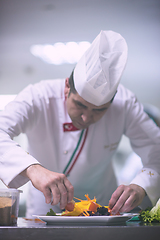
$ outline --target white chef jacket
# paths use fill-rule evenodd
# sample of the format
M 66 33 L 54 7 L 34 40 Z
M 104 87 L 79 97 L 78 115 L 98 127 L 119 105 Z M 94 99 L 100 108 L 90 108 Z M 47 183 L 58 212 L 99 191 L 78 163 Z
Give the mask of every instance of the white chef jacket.
M 4 183 L 10 187 L 18 188 L 27 182 L 29 179 L 19 174 L 31 164 L 39 163 L 48 169 L 57 172 L 63 172 L 77 144 L 82 130 L 65 132 L 63 130 L 63 124 L 71 121 L 66 109 L 66 105 L 64 93 L 65 79 L 59 79 L 55 80 L 46 80 L 34 85 L 30 85 L 21 92 L 13 102 L 9 103 L 4 111 L 0 115 L 0 177 Z M 147 115 L 143 111 L 143 107 L 137 100 L 133 93 L 120 84 L 114 100 L 102 118 L 97 122 L 89 126 L 87 136 L 83 147 L 78 158 L 69 175 L 68 178 L 74 187 L 74 196 L 84 199 L 84 194 L 88 193 L 91 198 L 96 196 L 97 202 L 103 205 L 107 205 L 111 194 L 108 187 L 112 184 L 111 177 L 114 171 L 108 171 L 112 157 L 116 150 L 123 134 L 129 137 L 133 150 L 141 157 L 144 167 L 137 175 L 132 182 L 144 188 L 153 205 L 154 205 L 160 196 L 160 130 Z M 34 214 L 45 214 L 52 206 L 46 204 L 43 194 L 31 185 L 28 196 L 27 205 L 27 216 Z M 11 140 L 21 133 L 25 133 L 28 139 L 28 153 L 21 148 L 16 142 Z

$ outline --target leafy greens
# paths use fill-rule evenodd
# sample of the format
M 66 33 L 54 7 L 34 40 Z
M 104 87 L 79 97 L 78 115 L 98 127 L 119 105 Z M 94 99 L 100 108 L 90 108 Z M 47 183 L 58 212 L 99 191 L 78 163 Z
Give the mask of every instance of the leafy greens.
M 160 222 L 160 198 L 157 202 L 157 203 L 153 208 L 149 208 L 145 210 L 143 210 L 140 212 L 139 219 L 144 222 L 150 222 L 148 223 L 155 222 Z
M 51 208 L 49 212 L 47 212 L 46 216 L 56 216 L 56 214 Z

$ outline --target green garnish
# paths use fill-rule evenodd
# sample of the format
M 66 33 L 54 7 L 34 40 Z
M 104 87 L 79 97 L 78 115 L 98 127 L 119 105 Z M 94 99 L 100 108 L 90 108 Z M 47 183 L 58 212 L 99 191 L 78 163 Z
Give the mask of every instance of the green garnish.
M 151 208 L 147 208 L 146 210 L 142 210 L 139 215 L 139 219 L 144 222 L 152 222 L 151 215 L 150 217 L 150 212 Z
M 150 222 L 148 223 L 155 222 L 160 222 L 160 199 L 159 199 L 156 205 L 152 208 L 148 208 L 145 210 L 143 210 L 140 212 L 139 219 L 144 222 Z
M 49 212 L 47 212 L 46 216 L 56 216 L 56 214 L 51 208 Z

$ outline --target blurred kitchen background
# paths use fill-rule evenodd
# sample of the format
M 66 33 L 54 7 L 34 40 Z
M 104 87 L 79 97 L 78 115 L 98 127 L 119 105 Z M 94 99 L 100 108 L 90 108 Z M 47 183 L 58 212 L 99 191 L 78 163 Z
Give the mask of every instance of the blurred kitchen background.
M 160 0 L 59 0 L 0 0 L 0 110 L 20 92 L 25 87 L 29 84 L 33 84 L 43 79 L 68 78 L 70 74 L 80 56 L 98 34 L 102 30 L 112 30 L 120 33 L 126 40 L 128 44 L 129 52 L 128 62 L 121 82 L 128 88 L 136 94 L 138 99 L 145 105 L 154 106 L 155 113 L 159 115 L 160 103 Z M 126 169 L 128 163 L 126 159 L 132 151 L 126 138 L 124 137 L 117 153 L 118 163 L 115 158 L 113 166 L 117 177 L 117 183 L 128 183 L 130 179 L 141 166 L 140 160 L 133 174 L 130 171 L 127 177 L 127 170 L 121 167 L 126 160 Z M 20 207 L 20 216 L 25 215 L 25 201 L 27 194 L 27 184 L 21 188 L 25 192 L 21 194 Z M 21 135 L 14 140 L 19 142 L 23 148 L 27 148 L 27 141 L 25 136 Z M 122 179 L 120 174 L 121 172 L 127 179 Z M 0 182 L 0 187 L 6 187 Z M 64 57 L 61 51 L 67 55 Z

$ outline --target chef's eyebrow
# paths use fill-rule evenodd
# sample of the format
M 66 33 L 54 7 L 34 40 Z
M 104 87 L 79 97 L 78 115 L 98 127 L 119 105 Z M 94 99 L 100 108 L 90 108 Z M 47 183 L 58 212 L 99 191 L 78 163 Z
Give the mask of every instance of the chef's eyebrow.
M 85 108 L 85 109 L 89 108 L 87 106 L 78 101 L 74 99 L 73 98 L 74 103 L 80 106 L 81 107 Z M 103 107 L 99 109 L 94 108 L 96 109 L 91 109 L 94 111 L 103 111 L 107 110 L 108 107 Z
M 86 108 L 88 107 L 80 102 L 80 101 L 73 99 L 73 102 L 78 105 L 84 108 Z
M 104 111 L 108 109 L 108 107 L 102 107 L 104 108 L 97 109 L 93 109 L 93 111 L 100 111 L 98 112 L 103 111 Z

